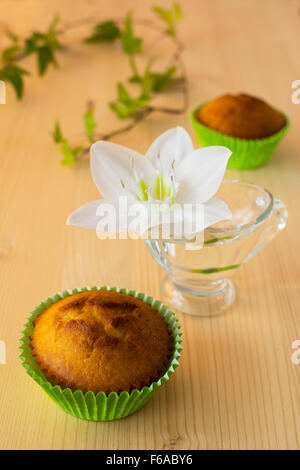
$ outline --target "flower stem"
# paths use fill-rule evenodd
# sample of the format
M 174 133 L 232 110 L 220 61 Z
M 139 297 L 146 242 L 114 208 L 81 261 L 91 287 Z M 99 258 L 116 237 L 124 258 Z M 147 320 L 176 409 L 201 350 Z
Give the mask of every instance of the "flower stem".
M 192 269 L 191 272 L 194 273 L 209 274 L 221 272 L 223 271 L 235 269 L 239 267 L 240 265 L 241 264 L 237 264 L 233 265 L 216 268 L 198 269 Z

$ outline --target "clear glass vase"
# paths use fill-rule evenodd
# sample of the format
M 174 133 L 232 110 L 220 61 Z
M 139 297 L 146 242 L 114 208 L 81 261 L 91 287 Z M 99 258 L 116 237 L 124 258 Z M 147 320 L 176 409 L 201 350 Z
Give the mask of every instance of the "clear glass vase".
M 224 180 L 216 196 L 225 201 L 231 210 L 232 214 L 232 220 L 219 223 L 204 230 L 204 243 L 182 240 L 146 240 L 147 247 L 154 258 L 167 273 L 162 285 L 162 292 L 165 300 L 173 309 L 188 314 L 199 316 L 210 316 L 219 314 L 232 304 L 235 298 L 235 291 L 234 286 L 230 278 L 238 268 L 263 248 L 273 237 L 276 233 L 284 228 L 287 220 L 287 211 L 284 204 L 279 199 L 274 199 L 271 193 L 259 185 L 235 180 Z

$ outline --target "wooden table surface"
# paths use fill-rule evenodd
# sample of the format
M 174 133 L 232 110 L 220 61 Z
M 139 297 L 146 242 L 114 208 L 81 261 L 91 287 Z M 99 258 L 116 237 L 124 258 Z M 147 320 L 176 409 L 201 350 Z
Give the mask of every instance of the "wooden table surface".
M 6 345 L 6 365 L 0 365 L 0 449 L 300 449 L 300 367 L 291 362 L 292 342 L 300 338 L 300 263 L 299 236 L 300 227 L 299 142 L 300 106 L 291 102 L 291 82 L 300 78 L 299 46 L 300 34 L 299 0 L 184 0 L 183 5 L 185 17 L 179 29 L 187 47 L 184 56 L 188 72 L 191 106 L 221 93 L 242 91 L 263 97 L 290 116 L 293 126 L 267 167 L 250 171 L 228 171 L 226 175 L 262 184 L 286 203 L 289 213 L 288 228 L 259 254 L 236 272 L 237 301 L 225 315 L 210 320 L 179 315 L 184 333 L 183 354 L 180 366 L 173 377 L 140 412 L 124 420 L 110 423 L 93 423 L 74 418 L 59 409 L 26 374 L 18 357 L 18 339 L 26 317 L 37 303 L 58 291 L 84 285 L 114 285 L 136 289 L 160 298 L 160 283 L 164 274 L 151 257 L 141 240 L 100 241 L 92 231 L 66 226 L 66 215 L 85 202 L 97 198 L 97 191 L 91 179 L 87 157 L 71 169 L 60 165 L 61 156 L 48 134 L 58 118 L 66 134 L 80 140 L 82 129 L 82 117 L 87 99 L 93 98 L 97 105 L 96 116 L 105 132 L 118 125 L 118 121 L 107 107 L 107 102 L 115 97 L 115 83 L 129 75 L 128 63 L 116 46 L 80 46 L 80 40 L 89 29 L 80 27 L 64 37 L 69 48 L 59 54 L 60 69 L 51 68 L 44 78 L 37 78 L 35 62 L 30 58 L 24 63 L 33 73 L 27 81 L 23 102 L 17 102 L 9 86 L 7 92 L 7 105 L 0 105 L 0 185 L 1 189 L 0 276 L 1 301 L 0 338 Z M 5 46 L 3 25 L 7 24 L 24 36 L 34 29 L 44 29 L 56 12 L 65 22 L 97 14 L 99 18 L 123 16 L 131 8 L 138 17 L 151 17 L 152 1 L 84 1 L 0 0 L 0 17 L 1 23 L 0 50 Z M 144 152 L 155 137 L 170 127 L 181 125 L 192 133 L 187 115 L 175 116 L 157 114 L 114 141 Z M 161 43 L 152 48 L 150 36 L 145 54 L 160 56 L 159 65 L 170 55 L 170 45 Z M 164 103 L 175 105 L 173 94 L 162 97 Z M 165 0 L 154 4 L 170 5 Z

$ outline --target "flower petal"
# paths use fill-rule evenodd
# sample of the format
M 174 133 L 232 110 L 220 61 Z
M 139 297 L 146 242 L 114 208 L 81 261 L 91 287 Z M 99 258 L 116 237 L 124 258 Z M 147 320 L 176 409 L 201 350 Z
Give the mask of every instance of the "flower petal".
M 90 162 L 92 177 L 100 193 L 106 198 L 113 199 L 117 196 L 125 193 L 121 181 L 125 184 L 126 188 L 135 189 L 136 185 L 134 170 L 138 173 L 141 178 L 149 179 L 153 175 L 154 169 L 150 161 L 137 152 L 114 143 L 102 141 L 98 141 L 91 146 L 91 157 Z
M 228 148 L 219 146 L 212 146 L 196 149 L 184 158 L 175 170 L 176 180 L 179 184 L 179 189 L 176 198 L 178 203 L 188 203 L 193 201 L 198 203 L 207 201 L 215 195 L 222 181 L 231 152 Z
M 208 227 L 215 224 L 220 221 L 225 220 L 231 220 L 232 216 L 231 212 L 227 205 L 224 201 L 214 198 L 202 204 L 195 204 L 188 206 L 184 212 L 184 229 L 182 233 L 188 238 L 192 235 L 201 232 Z
M 210 226 L 215 224 L 220 221 L 227 220 L 232 220 L 232 214 L 229 208 L 225 202 L 217 198 L 213 198 L 208 201 L 204 203 L 204 229 Z
M 76 210 L 71 214 L 69 216 L 67 220 L 67 225 L 79 226 L 84 228 L 91 229 L 96 229 L 97 224 L 100 218 L 96 214 L 97 210 L 99 206 L 105 200 L 101 199 L 102 200 L 96 200 L 88 203 L 82 206 Z
M 133 229 L 139 234 L 144 233 L 148 228 L 148 223 L 150 219 L 148 215 L 148 208 L 145 204 L 135 201 L 133 201 L 130 197 L 113 201 L 105 199 L 98 200 L 87 203 L 76 210 L 67 218 L 67 225 L 79 226 L 84 228 L 97 230 L 97 234 L 104 232 L 109 233 L 127 232 L 127 230 L 133 231 Z
M 163 171 L 169 171 L 172 163 L 175 159 L 175 167 L 182 160 L 184 156 L 192 152 L 194 148 L 191 138 L 184 128 L 178 126 L 178 127 L 170 129 L 158 137 L 151 145 L 146 153 L 146 157 L 151 160 L 154 166 L 159 169 L 159 160 Z

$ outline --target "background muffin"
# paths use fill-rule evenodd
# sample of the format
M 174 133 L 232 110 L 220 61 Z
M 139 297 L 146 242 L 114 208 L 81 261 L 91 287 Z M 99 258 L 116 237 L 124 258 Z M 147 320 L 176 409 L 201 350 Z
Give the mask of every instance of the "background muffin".
M 95 392 L 104 391 L 105 393 L 127 391 L 149 385 L 160 377 L 166 370 L 173 351 L 174 341 L 166 323 L 156 310 L 141 300 L 118 292 L 100 290 L 79 293 L 58 301 L 49 307 L 37 318 L 31 340 L 32 353 L 41 370 L 51 382 L 65 388 L 77 389 Z
M 196 116 L 199 122 L 217 131 L 227 135 L 244 139 L 258 139 L 268 137 L 276 133 L 286 125 L 286 120 L 284 115 L 262 100 L 246 94 L 241 93 L 236 95 L 227 94 L 217 98 L 204 105 L 197 111 Z
M 227 164 L 228 168 L 243 169 L 257 168 L 268 163 L 274 151 L 290 126 L 289 118 L 260 99 L 242 93 L 235 95 L 227 94 L 196 106 L 189 114 L 190 119 L 200 146 L 225 146 L 233 152 Z

